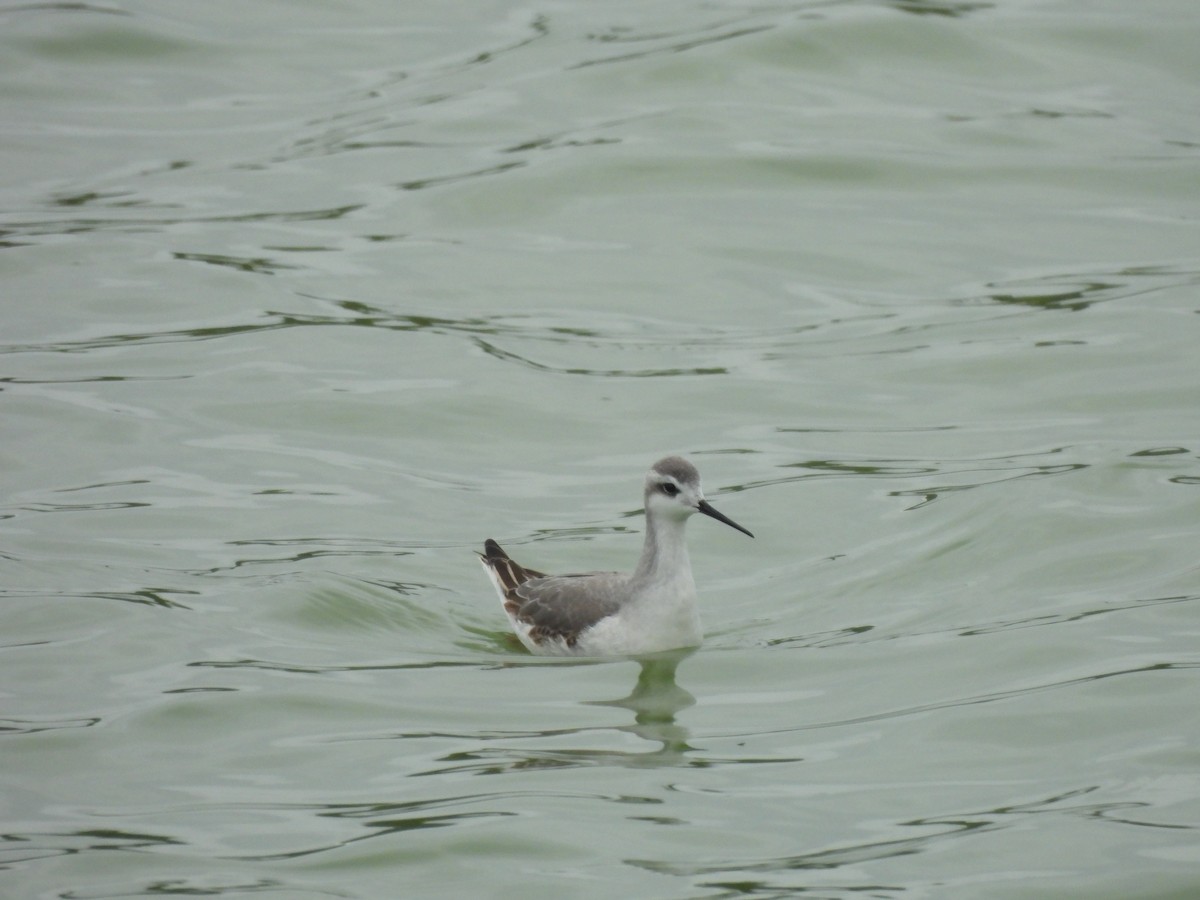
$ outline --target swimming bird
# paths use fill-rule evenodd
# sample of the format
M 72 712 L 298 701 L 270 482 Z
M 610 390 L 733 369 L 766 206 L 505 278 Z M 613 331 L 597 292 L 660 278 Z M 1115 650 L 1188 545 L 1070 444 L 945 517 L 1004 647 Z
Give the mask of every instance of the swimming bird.
M 644 479 L 646 530 L 641 558 L 632 574 L 601 572 L 551 576 L 522 566 L 508 556 L 496 541 L 487 539 L 480 559 L 502 602 L 517 637 L 534 655 L 611 656 L 644 654 L 698 645 L 703 637 L 696 608 L 696 592 L 684 535 L 687 519 L 698 511 L 753 537 L 752 533 L 712 507 L 704 498 L 699 473 L 691 463 L 676 455 L 656 461 Z

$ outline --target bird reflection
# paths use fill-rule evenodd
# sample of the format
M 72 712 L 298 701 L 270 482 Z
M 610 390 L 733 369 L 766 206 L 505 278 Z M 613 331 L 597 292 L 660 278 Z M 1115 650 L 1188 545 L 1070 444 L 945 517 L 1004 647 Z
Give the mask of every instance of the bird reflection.
M 694 749 L 687 742 L 689 734 L 686 728 L 675 723 L 675 713 L 694 704 L 696 697 L 676 683 L 676 669 L 681 662 L 693 653 L 694 648 L 657 654 L 637 659 L 640 669 L 636 683 L 628 696 L 620 699 L 604 701 L 588 701 L 593 705 L 617 707 L 632 710 L 635 716 L 633 725 L 618 726 L 619 730 L 634 734 L 647 741 L 658 743 L 660 747 L 648 754 L 637 754 L 642 760 L 659 762 L 678 761 L 675 757 Z
M 491 775 L 534 769 L 552 769 L 600 765 L 639 767 L 705 765 L 692 755 L 698 751 L 688 743 L 690 732 L 675 722 L 676 713 L 694 704 L 694 696 L 676 683 L 676 669 L 693 651 L 689 649 L 665 652 L 633 659 L 639 666 L 638 678 L 627 697 L 612 700 L 580 701 L 586 705 L 612 707 L 633 712 L 633 723 L 519 732 L 508 731 L 478 736 L 488 741 L 486 746 L 468 750 L 460 750 L 439 759 L 442 765 L 415 773 L 422 776 L 469 773 Z M 630 734 L 657 746 L 636 751 L 592 748 L 565 748 L 560 745 L 565 736 L 610 733 L 615 731 Z M 527 739 L 547 738 L 555 744 L 553 748 L 505 747 L 492 742 L 509 741 L 516 737 Z

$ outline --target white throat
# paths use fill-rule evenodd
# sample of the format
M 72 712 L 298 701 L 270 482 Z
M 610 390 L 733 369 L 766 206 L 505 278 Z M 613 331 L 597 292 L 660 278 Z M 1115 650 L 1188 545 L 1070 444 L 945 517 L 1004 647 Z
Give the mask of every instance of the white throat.
M 661 584 L 682 580 L 692 586 L 691 567 L 685 537 L 686 518 L 647 513 L 647 525 L 642 555 L 633 576 L 633 581 L 642 584 Z

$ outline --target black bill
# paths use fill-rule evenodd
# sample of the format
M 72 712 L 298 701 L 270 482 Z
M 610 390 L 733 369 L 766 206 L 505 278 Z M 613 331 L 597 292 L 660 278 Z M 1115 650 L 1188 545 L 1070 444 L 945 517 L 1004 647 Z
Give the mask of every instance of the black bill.
M 699 511 L 753 538 L 752 532 L 738 524 L 711 506 L 706 500 L 701 500 L 697 507 Z

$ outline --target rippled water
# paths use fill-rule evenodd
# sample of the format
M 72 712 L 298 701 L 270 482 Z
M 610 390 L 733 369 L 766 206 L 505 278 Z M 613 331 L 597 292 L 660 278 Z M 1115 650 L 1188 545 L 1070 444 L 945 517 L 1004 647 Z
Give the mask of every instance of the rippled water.
M 17 898 L 222 897 L 1194 897 L 1200 889 L 1200 568 L 1196 554 L 1200 492 L 1199 22 L 1188 0 L 947 2 L 394 4 L 23 3 L 0 6 L 2 387 L 3 801 L 0 894 Z M 690 542 L 709 637 L 699 651 L 651 660 L 574 664 L 530 658 L 513 642 L 473 552 L 490 535 L 532 565 L 552 571 L 630 566 L 639 549 L 641 473 L 667 451 L 694 458 L 719 506 L 759 538 L 693 521 Z

